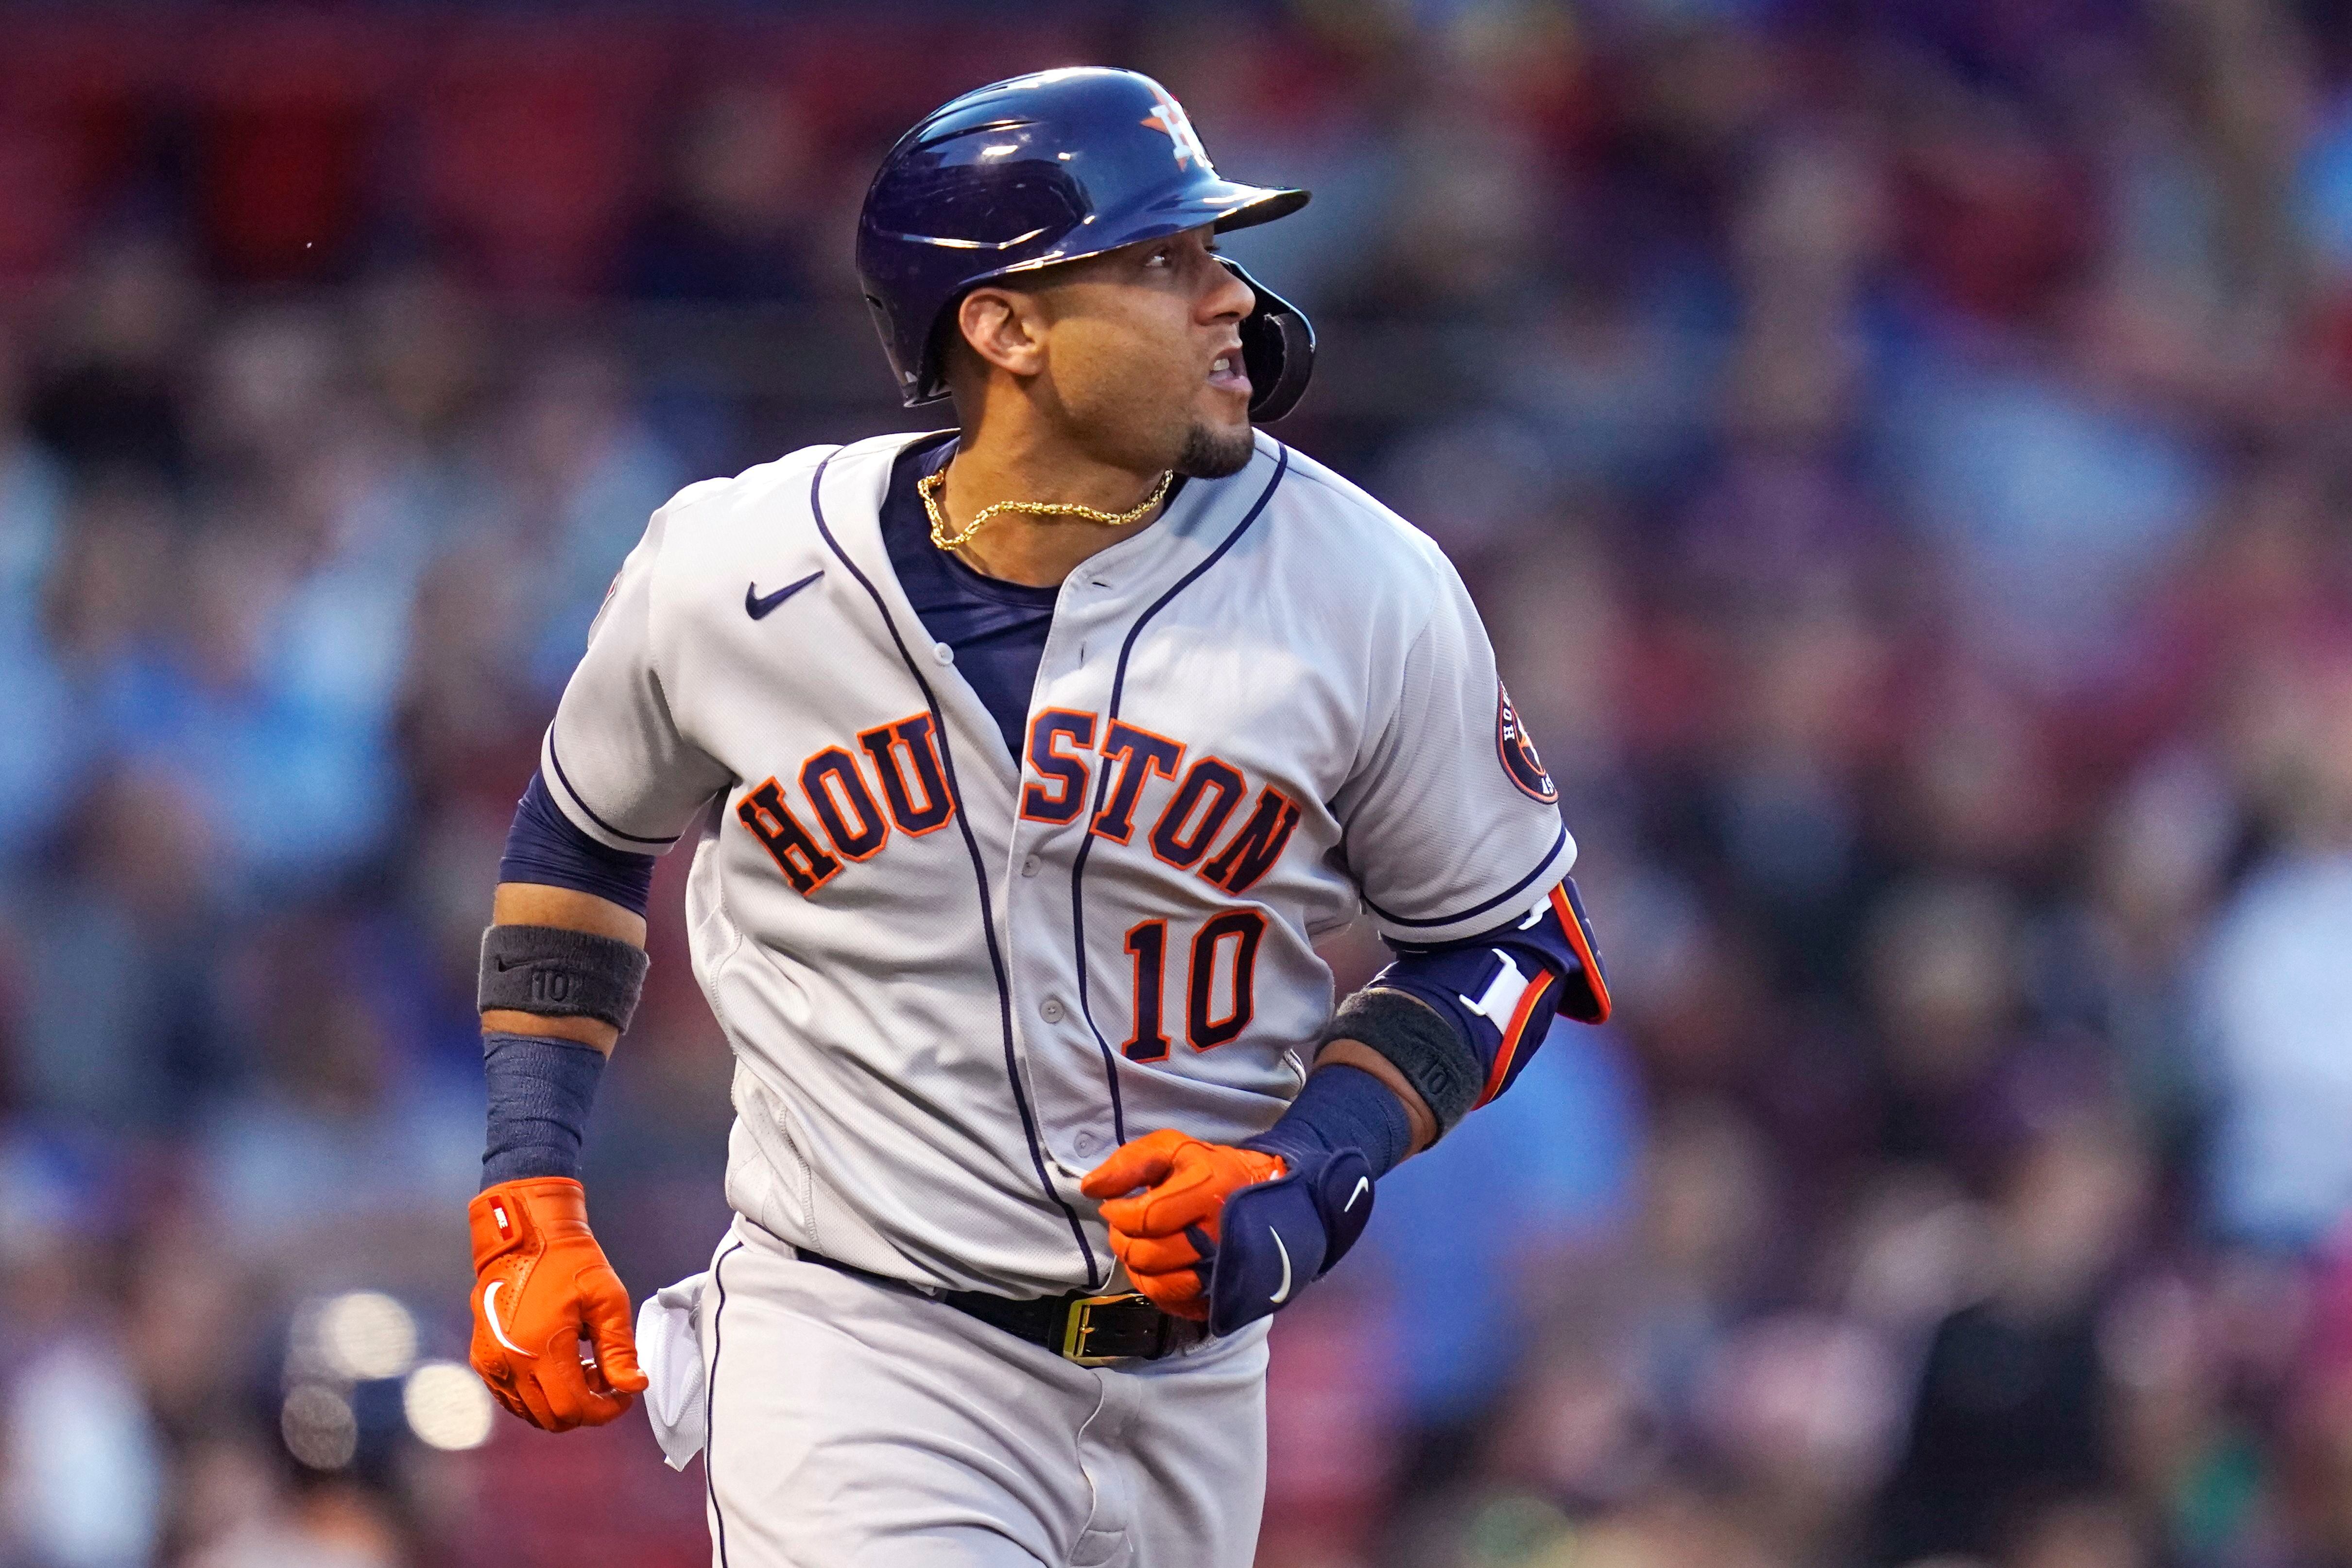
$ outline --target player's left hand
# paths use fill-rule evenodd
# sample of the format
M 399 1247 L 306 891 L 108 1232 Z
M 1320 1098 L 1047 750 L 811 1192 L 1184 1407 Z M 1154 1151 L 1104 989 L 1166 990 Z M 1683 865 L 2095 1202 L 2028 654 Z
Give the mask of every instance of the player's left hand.
M 1328 1270 L 1358 1238 L 1371 1210 L 1371 1176 L 1364 1156 L 1352 1149 L 1285 1155 L 1207 1142 L 1165 1128 L 1129 1142 L 1084 1178 L 1082 1192 L 1101 1201 L 1112 1247 L 1137 1289 L 1167 1312 L 1206 1323 L 1213 1335 L 1229 1333 L 1290 1303 L 1302 1287 Z

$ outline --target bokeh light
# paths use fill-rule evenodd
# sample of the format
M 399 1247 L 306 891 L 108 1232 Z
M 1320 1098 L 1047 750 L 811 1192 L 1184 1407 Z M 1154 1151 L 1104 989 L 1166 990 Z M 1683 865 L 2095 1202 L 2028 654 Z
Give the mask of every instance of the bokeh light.
M 320 1384 L 300 1384 L 289 1391 L 280 1410 L 280 1431 L 289 1452 L 300 1463 L 312 1469 L 331 1471 L 348 1467 L 357 1451 L 358 1424 L 350 1402 L 341 1392 Z
M 428 1447 L 446 1451 L 460 1451 L 479 1447 L 489 1436 L 496 1409 L 490 1394 L 469 1367 L 454 1362 L 428 1360 L 409 1374 L 403 1390 L 403 1412 L 413 1433 Z
M 316 1343 L 322 1364 L 337 1375 L 355 1382 L 396 1377 L 406 1372 L 416 1359 L 417 1339 L 415 1319 L 396 1299 L 378 1291 L 352 1291 L 331 1299 L 320 1309 L 316 1326 Z

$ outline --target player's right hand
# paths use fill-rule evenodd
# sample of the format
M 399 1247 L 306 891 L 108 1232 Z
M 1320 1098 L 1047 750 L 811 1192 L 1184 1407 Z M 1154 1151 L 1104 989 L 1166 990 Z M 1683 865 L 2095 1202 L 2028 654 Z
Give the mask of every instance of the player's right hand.
M 476 1195 L 468 1209 L 477 1279 L 472 1294 L 472 1365 L 504 1408 L 536 1426 L 551 1432 L 610 1422 L 648 1384 L 636 1362 L 629 1299 L 588 1227 L 583 1188 L 575 1179 L 541 1177 L 499 1183 Z
M 1371 1211 L 1372 1176 L 1363 1153 L 1354 1148 L 1284 1151 L 1209 1143 L 1171 1130 L 1160 1130 L 1125 1143 L 1083 1180 L 1081 1191 L 1101 1202 L 1111 1247 L 1137 1289 L 1167 1312 L 1205 1322 L 1212 1335 L 1226 1335 L 1286 1305 L 1343 1257 L 1360 1235 Z
M 1257 1151 L 1211 1143 L 1164 1128 L 1129 1141 L 1085 1177 L 1081 1191 L 1102 1201 L 1102 1214 L 1110 1229 L 1109 1243 L 1136 1289 L 1168 1313 L 1198 1321 L 1208 1318 L 1210 1289 L 1225 1204 L 1237 1191 L 1282 1177 L 1286 1167 L 1279 1157 Z

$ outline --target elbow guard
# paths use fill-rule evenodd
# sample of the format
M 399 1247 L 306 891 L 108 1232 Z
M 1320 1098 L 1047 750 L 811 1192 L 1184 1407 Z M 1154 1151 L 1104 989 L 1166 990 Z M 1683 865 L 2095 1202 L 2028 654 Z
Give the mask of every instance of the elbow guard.
M 1430 949 L 1397 949 L 1398 959 L 1343 1005 L 1324 1037 L 1358 1039 L 1387 1058 L 1419 1092 L 1438 1123 L 1440 1136 L 1470 1111 L 1505 1091 L 1526 1067 L 1559 1014 L 1596 1025 L 1609 1017 L 1612 1004 L 1588 919 L 1571 880 L 1564 880 L 1538 908 L 1516 922 L 1471 940 Z

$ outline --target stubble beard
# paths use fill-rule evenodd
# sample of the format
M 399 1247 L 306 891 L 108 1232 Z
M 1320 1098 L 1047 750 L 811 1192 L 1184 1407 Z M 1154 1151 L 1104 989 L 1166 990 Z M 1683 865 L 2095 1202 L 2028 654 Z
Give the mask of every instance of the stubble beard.
M 1195 422 L 1188 431 L 1174 467 L 1177 473 L 1203 479 L 1223 479 L 1242 470 L 1255 452 L 1253 428 L 1246 423 L 1223 429 Z

